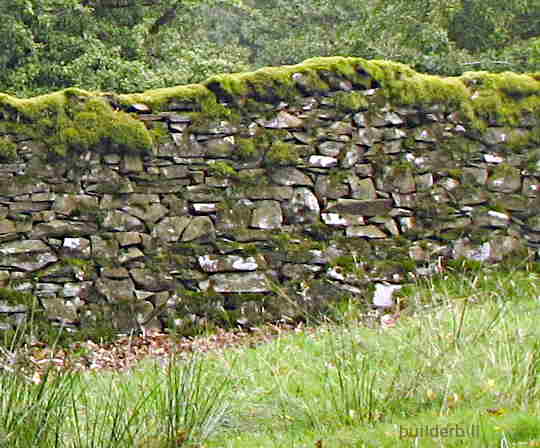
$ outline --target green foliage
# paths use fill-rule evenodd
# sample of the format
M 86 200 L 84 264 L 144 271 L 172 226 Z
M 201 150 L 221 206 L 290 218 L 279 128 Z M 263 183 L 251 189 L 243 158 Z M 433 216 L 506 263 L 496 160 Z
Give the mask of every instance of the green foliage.
M 361 57 L 368 59 L 387 59 L 409 64 L 418 71 L 455 76 L 471 69 L 495 71 L 539 71 L 540 16 L 536 0 L 488 0 L 481 2 L 469 0 L 373 0 L 366 2 L 355 0 L 270 0 L 235 0 L 165 1 L 5 0 L 0 5 L 0 90 L 11 94 L 29 96 L 71 87 L 126 93 L 199 82 L 213 75 L 251 71 L 261 67 L 295 64 L 308 58 L 338 55 Z M 221 80 L 227 91 L 239 94 L 248 88 L 242 80 Z M 324 90 L 331 81 L 307 74 L 306 82 L 313 89 Z M 286 96 L 289 86 L 282 84 L 276 87 L 277 95 Z

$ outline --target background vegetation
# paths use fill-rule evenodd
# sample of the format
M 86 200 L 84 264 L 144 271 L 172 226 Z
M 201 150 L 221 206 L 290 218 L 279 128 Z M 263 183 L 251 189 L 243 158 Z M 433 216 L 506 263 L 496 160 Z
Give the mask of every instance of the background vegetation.
M 132 92 L 200 81 L 213 74 L 251 70 L 265 66 L 297 63 L 309 57 L 339 55 L 395 60 L 409 64 L 419 71 L 453 76 L 471 70 L 508 71 L 540 71 L 540 0 L 53 0 L 5 0 L 0 3 L 0 91 L 21 96 L 30 96 L 73 86 L 93 90 L 113 90 L 119 92 Z

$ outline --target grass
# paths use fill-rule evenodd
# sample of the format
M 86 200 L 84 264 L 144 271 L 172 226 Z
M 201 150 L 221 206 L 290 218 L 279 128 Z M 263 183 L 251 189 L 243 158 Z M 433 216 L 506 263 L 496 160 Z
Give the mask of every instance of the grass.
M 186 359 L 172 359 L 164 365 L 148 360 L 129 372 L 88 372 L 45 375 L 37 385 L 12 371 L 0 375 L 0 446 L 21 447 L 177 447 L 181 446 L 216 447 L 500 447 L 540 446 L 540 306 L 540 274 L 531 269 L 507 270 L 479 266 L 463 271 L 449 272 L 404 288 L 400 294 L 404 307 L 394 326 L 364 325 L 351 305 L 337 324 L 328 322 L 312 329 L 286 333 L 273 341 L 253 347 L 247 345 Z

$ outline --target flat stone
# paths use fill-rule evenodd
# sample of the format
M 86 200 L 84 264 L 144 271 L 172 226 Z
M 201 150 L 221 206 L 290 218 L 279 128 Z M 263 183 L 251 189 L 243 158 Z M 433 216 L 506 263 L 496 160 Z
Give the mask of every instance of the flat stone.
M 380 308 L 389 308 L 395 305 L 395 302 L 393 298 L 394 293 L 402 287 L 399 285 L 390 285 L 382 283 L 377 283 L 375 286 L 375 290 L 373 298 L 373 305 Z
M 269 292 L 270 288 L 265 274 L 258 272 L 250 272 L 246 273 L 236 273 L 216 274 L 210 277 L 210 284 L 216 292 L 229 293 L 256 293 Z
M 262 126 L 266 128 L 275 129 L 297 129 L 303 127 L 303 121 L 291 114 L 284 111 L 280 111 L 274 119 L 268 120 L 258 120 L 258 123 Z
M 272 181 L 280 185 L 287 186 L 313 186 L 313 182 L 310 177 L 305 174 L 301 171 L 293 167 L 284 167 L 272 171 L 270 174 L 270 177 Z
M 169 274 L 162 272 L 157 273 L 147 269 L 140 269 L 131 269 L 130 273 L 133 280 L 137 286 L 145 290 L 154 292 L 159 291 L 174 289 L 174 278 Z
M 62 253 L 64 256 L 80 258 L 89 258 L 91 254 L 90 240 L 83 238 L 78 237 L 72 238 L 65 238 L 63 242 Z
M 279 229 L 283 224 L 283 217 L 281 208 L 279 202 L 275 201 L 261 201 L 257 203 L 256 208 L 252 211 L 251 227 L 262 229 Z
M 324 223 L 331 226 L 343 227 L 363 225 L 365 224 L 364 217 L 356 215 L 342 215 L 338 213 L 321 213 L 321 217 Z
M 138 260 L 142 260 L 144 257 L 144 253 L 138 248 L 134 246 L 123 249 L 121 249 L 118 256 L 118 262 L 121 264 L 126 264 Z
M 0 220 L 0 234 L 15 233 L 16 231 L 16 227 L 14 222 L 10 220 L 4 219 L 5 220 Z
M 338 161 L 336 158 L 332 157 L 324 156 L 323 156 L 314 155 L 310 156 L 308 161 L 309 165 L 313 167 L 328 168 L 334 167 L 338 165 Z
M 129 273 L 127 269 L 123 267 L 106 267 L 108 268 L 103 268 L 101 272 L 101 276 L 104 277 L 114 279 L 122 279 L 129 278 Z
M 254 186 L 245 190 L 241 195 L 241 197 L 250 199 L 255 200 L 267 199 L 268 200 L 276 200 L 280 201 L 285 200 L 289 200 L 293 195 L 293 188 L 286 186 L 265 185 L 261 186 Z
M 22 241 L 17 241 L 6 243 L 0 245 L 0 255 L 9 255 L 28 254 L 41 253 L 50 251 L 50 249 L 45 243 L 40 240 L 20 240 Z
M 63 297 L 70 297 L 85 298 L 87 297 L 92 284 L 91 282 L 80 282 L 78 283 L 67 283 L 63 284 L 62 290 L 61 292 Z
M 116 210 L 112 210 L 107 213 L 103 222 L 103 229 L 107 230 L 111 230 L 123 232 L 130 231 L 140 231 L 144 230 L 144 225 L 141 220 L 127 213 L 120 211 Z
M 362 200 L 373 200 L 377 198 L 375 186 L 371 178 L 359 179 L 356 176 L 352 177 L 352 175 L 349 179 L 349 183 L 351 191 L 352 198 Z
M 119 232 L 114 235 L 121 248 L 122 247 L 130 246 L 140 244 L 142 240 L 140 232 Z
M 134 290 L 134 285 L 131 279 L 127 279 L 117 280 L 105 278 L 99 278 L 95 284 L 97 289 L 108 301 L 113 302 L 120 300 L 127 300 L 132 298 Z
M 206 255 L 198 257 L 199 265 L 203 271 L 211 273 L 222 272 L 247 271 L 254 271 L 258 269 L 259 265 L 254 257 L 245 257 L 234 255 L 221 256 L 217 255 Z
M 347 227 L 346 232 L 346 237 L 364 237 L 370 239 L 376 239 L 385 238 L 388 236 L 375 225 L 368 225 L 366 226 L 353 226 Z
M 97 231 L 97 224 L 89 222 L 70 221 L 62 220 L 55 220 L 47 222 L 41 223 L 34 226 L 30 234 L 30 238 L 40 238 L 49 237 L 47 238 L 63 237 L 86 236 L 95 234 Z
M 353 215 L 370 216 L 387 215 L 392 208 L 392 200 L 383 199 L 367 200 L 343 199 L 339 199 L 330 205 L 324 212 L 346 214 Z

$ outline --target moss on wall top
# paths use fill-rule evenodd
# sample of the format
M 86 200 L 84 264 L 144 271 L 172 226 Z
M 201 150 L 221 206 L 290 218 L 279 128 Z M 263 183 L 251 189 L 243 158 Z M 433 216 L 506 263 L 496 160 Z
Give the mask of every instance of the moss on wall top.
M 422 107 L 437 105 L 447 111 L 455 111 L 473 127 L 482 128 L 495 119 L 498 123 L 515 125 L 525 116 L 540 117 L 540 74 L 530 74 L 470 72 L 458 77 L 445 78 L 417 73 L 406 65 L 387 61 L 369 61 L 359 58 L 334 57 L 309 59 L 298 65 L 266 68 L 254 72 L 213 76 L 203 83 L 155 90 L 134 94 L 120 95 L 92 92 L 73 88 L 29 99 L 20 99 L 0 93 L 0 134 L 23 134 L 45 142 L 50 151 L 61 156 L 85 149 L 142 153 L 149 150 L 153 144 L 152 135 L 137 117 L 129 112 L 138 110 L 136 105 L 145 105 L 150 112 L 183 111 L 194 120 L 221 118 L 237 118 L 254 103 L 277 103 L 281 101 L 293 102 L 309 95 L 323 94 L 332 90 L 364 90 L 378 88 L 382 99 L 393 104 Z

